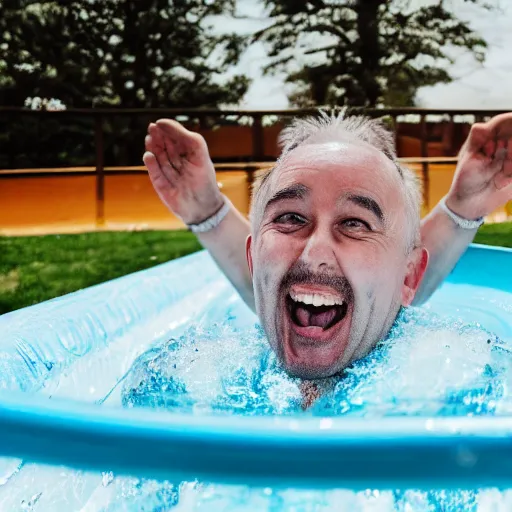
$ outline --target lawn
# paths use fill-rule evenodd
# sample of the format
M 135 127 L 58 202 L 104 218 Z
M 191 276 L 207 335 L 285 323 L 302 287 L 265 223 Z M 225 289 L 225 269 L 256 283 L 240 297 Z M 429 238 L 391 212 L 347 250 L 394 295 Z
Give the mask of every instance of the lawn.
M 101 232 L 72 235 L 53 235 L 33 237 L 0 237 L 0 314 L 30 305 L 162 263 L 199 250 L 201 247 L 194 235 L 186 231 L 147 231 L 145 232 Z
M 147 231 L 143 232 L 103 232 L 74 235 L 53 235 L 37 237 L 0 237 L 0 314 L 30 305 L 86 287 L 159 264 L 196 251 L 201 248 L 195 236 L 185 231 Z M 512 222 L 483 226 L 478 233 L 475 241 L 479 243 L 512 247 Z

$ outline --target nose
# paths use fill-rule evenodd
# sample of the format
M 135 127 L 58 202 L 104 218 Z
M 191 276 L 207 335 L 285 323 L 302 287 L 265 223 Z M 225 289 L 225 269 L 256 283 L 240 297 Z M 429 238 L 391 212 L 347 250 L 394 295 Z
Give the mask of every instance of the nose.
M 312 270 L 333 271 L 339 271 L 339 264 L 336 257 L 335 246 L 336 242 L 331 231 L 328 227 L 317 226 L 308 239 L 303 251 L 301 258 L 304 263 Z

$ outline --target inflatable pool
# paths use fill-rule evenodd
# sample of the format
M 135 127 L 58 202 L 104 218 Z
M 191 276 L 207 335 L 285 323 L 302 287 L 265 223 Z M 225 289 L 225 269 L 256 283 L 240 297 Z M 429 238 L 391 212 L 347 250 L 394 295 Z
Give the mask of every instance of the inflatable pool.
M 106 486 L 115 475 L 179 482 L 207 481 L 252 488 L 363 489 L 468 489 L 488 487 L 512 488 L 512 410 L 509 394 L 512 372 L 505 371 L 498 391 L 492 390 L 493 411 L 481 407 L 490 404 L 479 395 L 478 409 L 472 393 L 464 395 L 463 402 L 473 408 L 469 413 L 451 414 L 444 404 L 443 414 L 435 414 L 427 407 L 412 414 L 353 414 L 301 414 L 254 415 L 201 413 L 196 406 L 185 412 L 179 409 L 127 407 L 126 397 L 122 400 L 123 384 L 137 360 L 169 339 L 190 338 L 190 329 L 207 344 L 210 330 L 230 328 L 231 337 L 254 327 L 258 320 L 244 305 L 206 252 L 202 252 L 0 317 L 0 456 L 6 457 L 0 465 L 0 505 L 3 487 L 11 494 L 22 485 L 46 478 L 43 464 L 95 473 Z M 482 357 L 485 343 L 498 346 L 503 362 L 512 350 L 512 250 L 473 245 L 421 313 L 448 319 L 443 331 L 458 323 L 481 331 L 486 341 L 472 344 L 473 363 Z M 458 363 L 461 378 L 469 378 L 470 362 Z M 477 377 L 493 371 L 491 362 L 475 370 Z M 431 357 L 423 348 L 407 361 L 420 357 Z M 27 463 L 32 463 L 30 477 L 21 477 Z M 427 382 L 439 367 L 419 378 Z M 372 374 L 379 365 L 373 361 Z M 55 474 L 47 481 L 55 483 Z

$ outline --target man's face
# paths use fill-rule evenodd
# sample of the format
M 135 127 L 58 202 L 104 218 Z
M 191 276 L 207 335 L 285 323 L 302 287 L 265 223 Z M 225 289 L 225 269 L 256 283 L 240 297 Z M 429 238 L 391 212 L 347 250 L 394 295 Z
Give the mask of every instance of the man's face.
M 363 356 L 389 331 L 401 306 L 411 302 L 426 265 L 426 250 L 407 251 L 405 201 L 401 178 L 394 164 L 377 150 L 366 144 L 349 142 L 301 146 L 289 154 L 270 178 L 263 202 L 264 210 L 261 223 L 255 227 L 254 237 L 249 237 L 247 245 L 248 262 L 252 273 L 257 312 L 272 346 L 288 373 L 304 378 L 323 378 L 337 373 L 353 360 Z

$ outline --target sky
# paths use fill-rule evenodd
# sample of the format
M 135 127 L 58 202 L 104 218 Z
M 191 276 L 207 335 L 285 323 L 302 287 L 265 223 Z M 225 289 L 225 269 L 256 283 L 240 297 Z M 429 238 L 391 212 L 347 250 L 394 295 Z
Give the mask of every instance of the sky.
M 459 17 L 468 21 L 473 29 L 487 41 L 489 46 L 484 64 L 477 63 L 468 52 L 459 52 L 449 70 L 454 79 L 452 83 L 420 88 L 417 97 L 417 105 L 425 108 L 512 109 L 512 0 L 487 0 L 495 4 L 498 10 L 489 12 L 461 0 L 452 0 L 453 8 Z M 268 59 L 262 44 L 253 44 L 244 54 L 240 62 L 231 72 L 240 72 L 252 78 L 252 84 L 239 107 L 250 109 L 279 109 L 288 107 L 287 93 L 283 75 L 263 76 L 262 69 Z M 231 28 L 239 32 L 246 33 L 262 28 L 269 23 L 260 0 L 239 0 L 239 12 L 250 19 L 227 20 L 223 25 L 224 30 Z M 414 4 L 425 4 L 430 0 L 410 0 Z

